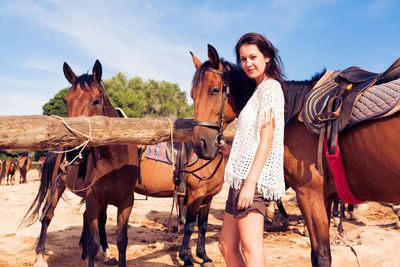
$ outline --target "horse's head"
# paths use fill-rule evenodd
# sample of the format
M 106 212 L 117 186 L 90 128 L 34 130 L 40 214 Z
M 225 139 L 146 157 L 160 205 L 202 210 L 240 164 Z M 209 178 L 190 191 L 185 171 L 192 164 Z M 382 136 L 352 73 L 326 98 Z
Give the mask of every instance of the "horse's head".
M 115 117 L 117 115 L 108 98 L 105 93 L 101 80 L 102 72 L 102 67 L 100 62 L 97 59 L 92 69 L 92 75 L 86 74 L 77 77 L 68 64 L 64 62 L 63 70 L 66 78 L 72 85 L 65 99 L 65 102 L 67 106 L 67 117 L 85 116 L 87 117 L 91 116 L 100 115 Z
M 100 62 L 97 59 L 92 69 L 92 75 L 86 74 L 77 77 L 68 64 L 64 62 L 63 70 L 66 78 L 72 85 L 67 95 L 64 100 L 67 106 L 67 116 L 72 117 L 83 116 L 87 117 L 99 115 L 114 117 L 118 117 L 117 113 L 106 95 L 101 81 L 102 71 L 102 67 Z M 70 161 L 77 157 L 78 150 L 67 152 L 67 160 Z M 86 148 L 83 153 L 85 158 L 89 152 Z
M 208 54 L 209 60 L 203 63 L 195 56 L 191 53 L 196 70 L 192 83 L 191 96 L 194 102 L 194 111 L 193 134 L 192 141 L 195 152 L 200 158 L 209 159 L 214 159 L 219 150 L 219 141 L 223 137 L 222 133 L 226 126 L 237 117 L 242 107 L 245 93 L 254 83 L 250 81 L 240 67 L 220 59 L 215 48 L 208 44 Z

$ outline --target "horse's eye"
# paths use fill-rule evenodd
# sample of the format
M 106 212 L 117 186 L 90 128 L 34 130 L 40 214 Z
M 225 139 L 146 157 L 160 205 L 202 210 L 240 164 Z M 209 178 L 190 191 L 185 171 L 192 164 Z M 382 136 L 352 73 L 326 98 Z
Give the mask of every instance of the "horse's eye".
M 214 88 L 213 90 L 212 88 L 211 95 L 215 95 L 219 93 L 220 89 L 221 88 Z
M 101 102 L 99 101 L 101 100 L 97 99 L 93 101 L 92 105 L 94 106 L 99 104 Z

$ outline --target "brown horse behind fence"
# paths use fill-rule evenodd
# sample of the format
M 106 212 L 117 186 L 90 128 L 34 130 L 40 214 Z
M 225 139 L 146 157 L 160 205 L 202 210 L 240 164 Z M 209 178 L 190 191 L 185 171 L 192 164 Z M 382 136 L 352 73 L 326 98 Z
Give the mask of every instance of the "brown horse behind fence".
M 32 223 L 38 218 L 39 210 L 45 198 L 46 203 L 43 209 L 41 221 L 42 225 L 39 241 L 36 250 L 38 257 L 37 262 L 44 261 L 46 232 L 54 214 L 54 210 L 62 194 L 66 187 L 83 198 L 86 203 L 86 209 L 84 216 L 85 243 L 83 245 L 88 257 L 88 266 L 94 266 L 94 259 L 100 247 L 99 232 L 105 231 L 101 226 L 106 219 L 106 210 L 108 205 L 113 205 L 117 207 L 117 244 L 119 256 L 118 262 L 119 266 L 126 266 L 126 257 L 128 220 L 132 209 L 134 198 L 133 193 L 139 174 L 138 150 L 136 145 L 107 145 L 87 148 L 83 151 L 84 155 L 82 160 L 73 161 L 75 154 L 67 153 L 66 157 L 62 154 L 56 155 L 50 152 L 44 164 L 40 187 L 36 198 L 24 218 L 23 223 L 27 224 Z M 101 80 L 102 72 L 102 66 L 98 60 L 94 63 L 92 75 L 84 74 L 77 77 L 66 62 L 63 68 L 65 77 L 73 85 L 65 98 L 67 106 L 67 113 L 69 117 L 102 115 L 116 118 L 118 115 L 105 93 Z M 66 168 L 64 162 L 65 157 L 71 160 Z M 90 126 L 88 121 L 88 134 Z
M 20 184 L 25 183 L 26 183 L 27 179 L 27 172 L 30 170 L 31 166 L 31 160 L 29 157 L 25 156 L 18 156 L 18 167 L 20 171 L 20 175 L 19 182 Z
M 1 162 L 0 175 L 0 185 L 2 184 L 2 180 L 6 177 L 5 185 L 6 184 L 10 184 L 10 185 L 15 183 L 15 177 L 16 165 L 10 159 L 6 159 Z
M 311 261 L 313 266 L 331 266 L 331 255 L 329 237 L 329 221 L 332 201 L 338 198 L 334 182 L 324 155 L 323 166 L 325 175 L 321 176 L 317 169 L 317 157 L 318 137 L 309 132 L 303 123 L 298 120 L 296 115 L 300 110 L 304 102 L 304 97 L 318 80 L 311 80 L 302 82 L 285 82 L 287 104 L 292 107 L 295 102 L 299 108 L 291 114 L 291 120 L 286 124 L 285 133 L 284 168 L 286 182 L 295 190 L 298 204 L 308 228 L 311 242 Z M 339 142 L 348 181 L 351 190 L 357 199 L 393 203 L 400 203 L 400 112 L 388 117 L 362 122 L 342 132 Z M 193 81 L 193 87 L 191 93 L 195 107 L 195 120 L 200 121 L 217 122 L 220 111 L 227 125 L 238 116 L 237 107 L 241 101 L 240 92 L 247 88 L 254 90 L 240 67 L 220 59 L 217 51 L 210 45 L 208 51 L 209 61 L 202 63 L 192 54 L 193 61 L 197 69 Z M 199 126 L 195 126 L 193 136 L 194 149 L 200 158 L 213 158 L 218 153 L 218 144 L 215 140 L 219 133 L 218 129 Z M 226 95 L 222 81 L 227 83 L 230 88 L 230 94 Z M 224 93 L 226 96 L 225 107 L 221 112 L 221 107 Z

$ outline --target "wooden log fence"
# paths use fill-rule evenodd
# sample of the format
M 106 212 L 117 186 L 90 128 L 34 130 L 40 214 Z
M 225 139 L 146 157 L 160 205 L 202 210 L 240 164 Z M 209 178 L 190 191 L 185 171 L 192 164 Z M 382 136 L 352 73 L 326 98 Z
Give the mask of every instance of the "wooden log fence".
M 39 150 L 52 150 L 66 146 L 72 147 L 79 146 L 88 140 L 88 146 L 94 146 L 116 144 L 141 144 L 146 145 L 162 142 L 171 141 L 171 131 L 173 135 L 174 142 L 190 142 L 193 132 L 192 119 L 148 118 L 114 118 L 101 116 L 85 117 L 67 117 L 63 118 L 59 117 L 39 115 L 28 115 L 26 116 L 0 116 L 0 149 Z M 225 129 L 224 134 L 226 140 L 232 140 L 237 123 L 233 123 Z

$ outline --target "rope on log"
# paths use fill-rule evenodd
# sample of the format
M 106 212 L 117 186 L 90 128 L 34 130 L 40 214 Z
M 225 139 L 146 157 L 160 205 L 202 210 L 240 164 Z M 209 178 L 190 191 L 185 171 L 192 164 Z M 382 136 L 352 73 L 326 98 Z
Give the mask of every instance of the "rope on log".
M 171 141 L 170 119 L 173 125 L 173 138 L 175 142 L 190 142 L 193 132 L 192 119 L 152 118 L 116 118 L 101 116 L 94 116 L 92 117 L 67 117 L 63 118 L 71 127 L 78 130 L 83 133 L 89 133 L 88 121 L 90 122 L 91 128 L 91 138 L 88 146 L 94 146 L 116 144 L 142 144 L 146 145 L 162 142 Z M 61 120 L 55 117 L 40 115 L 29 115 L 25 116 L 0 116 L 0 149 L 41 150 L 53 150 L 60 147 L 79 145 L 88 140 L 84 136 L 76 134 L 68 129 Z M 235 131 L 236 123 L 234 122 L 225 129 L 224 133 L 226 140 L 232 140 Z

